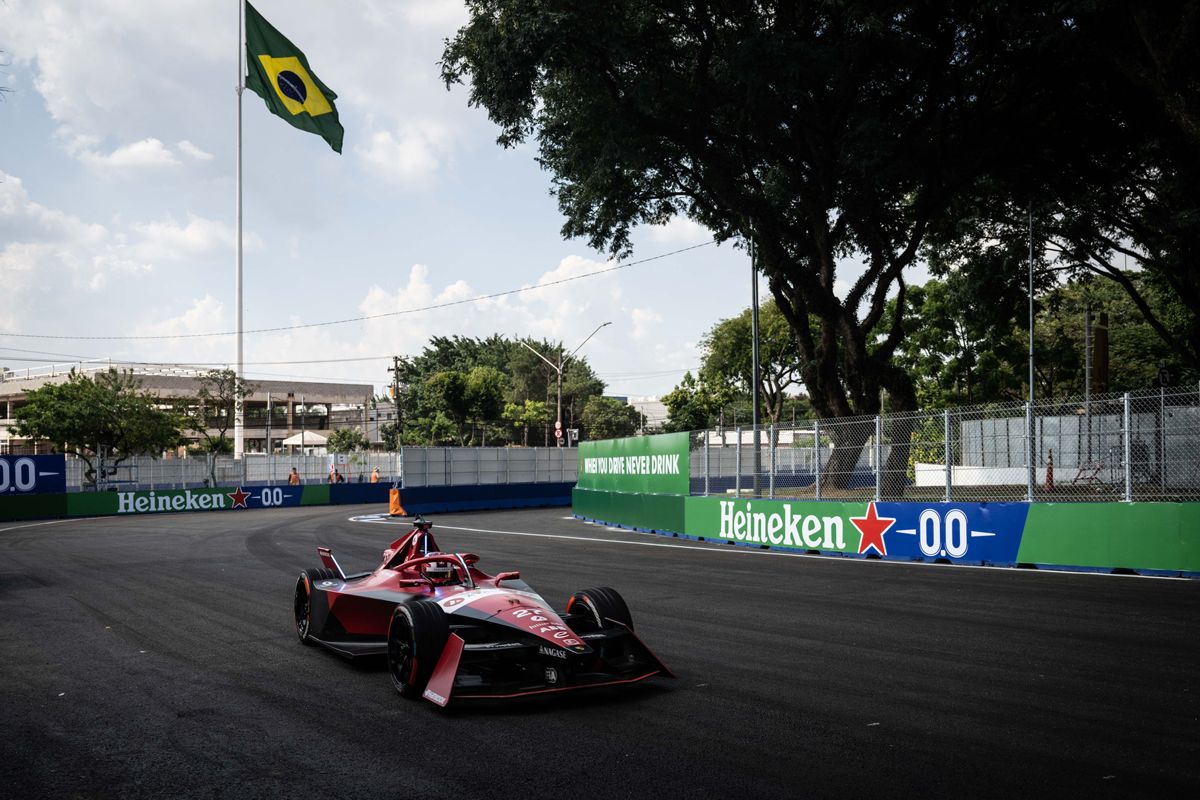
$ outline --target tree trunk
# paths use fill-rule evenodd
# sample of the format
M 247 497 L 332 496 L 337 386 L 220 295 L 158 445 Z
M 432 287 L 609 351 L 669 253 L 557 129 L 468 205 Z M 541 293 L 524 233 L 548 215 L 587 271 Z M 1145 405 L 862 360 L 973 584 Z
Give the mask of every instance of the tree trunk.
M 888 391 L 891 410 L 884 422 L 884 440 L 890 444 L 881 482 L 881 498 L 887 500 L 903 500 L 905 491 L 912 443 L 912 436 L 916 426 L 917 399 L 912 379 L 905 371 L 897 367 L 889 367 L 884 371 L 883 382 Z

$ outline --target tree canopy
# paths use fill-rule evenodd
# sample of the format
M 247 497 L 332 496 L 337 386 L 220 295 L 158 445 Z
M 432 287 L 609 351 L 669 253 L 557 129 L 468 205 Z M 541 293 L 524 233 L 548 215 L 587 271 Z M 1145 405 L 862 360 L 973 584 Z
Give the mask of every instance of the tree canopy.
M 533 138 L 565 218 L 562 233 L 623 255 L 629 251 L 633 228 L 685 215 L 710 229 L 716 239 L 748 243 L 796 340 L 804 383 L 818 416 L 865 415 L 917 406 L 914 375 L 897 353 L 910 327 L 907 270 L 923 256 L 972 276 L 968 291 L 1021 275 L 1030 227 L 1038 257 L 1065 270 L 1095 273 L 1119 284 L 1154 332 L 1192 369 L 1200 365 L 1200 196 L 1200 70 L 1197 3 L 1070 0 L 1057 4 L 888 2 L 663 3 L 646 0 L 582 3 L 553 0 L 468 0 L 469 20 L 446 45 L 441 68 L 446 84 L 470 80 L 470 102 L 487 110 L 507 148 Z M 1146 292 L 1172 292 L 1189 314 L 1160 318 Z M 854 458 L 853 441 L 839 441 L 840 451 Z M 991 299 L 979 292 L 977 309 Z
M 420 354 L 399 359 L 403 444 L 548 444 L 550 434 L 547 423 L 554 419 L 554 407 L 557 400 L 557 372 L 527 348 L 531 347 L 555 362 L 567 355 L 561 343 L 524 339 L 514 340 L 496 334 L 487 338 L 433 336 Z M 604 386 L 584 359 L 578 355 L 567 362 L 563 370 L 563 416 L 566 427 L 578 426 L 588 399 L 603 393 Z M 388 430 L 385 439 L 396 440 L 395 432 Z
M 758 384 L 761 406 L 766 412 L 764 423 L 778 423 L 781 419 L 788 393 L 799 386 L 802 365 L 789 324 L 774 301 L 768 301 L 759 308 L 759 367 Z M 720 321 L 705 334 L 700 343 L 704 356 L 701 377 L 710 384 L 726 385 L 734 392 L 750 397 L 753 379 L 752 350 L 752 311 L 748 308 L 737 316 Z
M 905 293 L 904 271 L 917 257 L 930 224 L 997 159 L 1012 155 L 1022 119 L 1046 93 L 1017 91 L 1034 83 L 1031 53 L 1053 48 L 1062 21 L 1053 15 L 973 4 L 740 3 L 711 5 L 624 0 L 607 4 L 471 0 L 469 21 L 445 47 L 442 73 L 448 84 L 470 78 L 472 103 L 486 108 L 506 147 L 536 136 L 540 163 L 551 173 L 567 236 L 585 236 L 595 246 L 626 252 L 633 227 L 685 214 L 709 228 L 718 239 L 752 241 L 780 311 L 791 324 L 801 358 L 802 376 L 818 415 L 876 413 L 886 390 L 895 409 L 916 405 L 911 378 L 892 358 L 903 336 L 902 319 L 876 337 L 889 293 Z M 836 290 L 839 261 L 858 260 L 863 270 L 840 295 Z
M 588 399 L 582 416 L 586 438 L 594 440 L 633 436 L 642 426 L 641 415 L 635 408 L 620 400 L 596 395 Z
M 1055 47 L 1042 62 L 1042 74 L 1052 79 L 1043 113 L 1027 119 L 1022 157 L 997 164 L 981 175 L 933 231 L 931 257 L 941 275 L 953 268 L 975 278 L 967 287 L 982 287 L 976 297 L 990 300 L 986 286 L 997 267 L 996 250 L 1019 256 L 1003 265 L 1019 272 L 1032 221 L 1038 262 L 1067 274 L 1099 276 L 1121 289 L 1148 326 L 1193 377 L 1200 372 L 1200 204 L 1200 63 L 1200 5 L 1195 2 L 1138 3 L 1113 1 L 1061 3 L 1056 9 L 1060 24 Z
M 235 423 L 237 406 L 253 393 L 255 387 L 238 376 L 233 369 L 211 369 L 199 377 L 196 402 L 185 405 L 181 410 L 188 429 L 200 435 L 201 440 L 199 449 L 204 452 L 225 454 L 233 451 L 233 443 L 228 437 L 228 430 Z
M 49 383 L 28 393 L 26 403 L 14 411 L 16 422 L 12 429 L 18 436 L 48 440 L 55 447 L 78 456 L 89 465 L 88 475 L 94 480 L 100 467 L 96 457 L 103 456 L 107 473 L 123 460 L 136 455 L 159 455 L 163 450 L 182 444 L 182 419 L 172 410 L 162 406 L 159 399 L 141 389 L 141 381 L 130 373 L 111 369 L 89 376 L 72 371 L 64 383 Z
M 339 428 L 331 433 L 326 444 L 327 451 L 331 453 L 349 453 L 370 448 L 370 442 L 362 432 L 354 428 Z

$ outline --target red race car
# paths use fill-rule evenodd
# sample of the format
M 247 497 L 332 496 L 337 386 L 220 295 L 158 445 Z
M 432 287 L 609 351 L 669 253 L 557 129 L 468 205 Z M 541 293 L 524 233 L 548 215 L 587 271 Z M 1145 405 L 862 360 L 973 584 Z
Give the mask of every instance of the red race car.
M 432 524 L 418 517 L 411 531 L 384 550 L 381 563 L 374 571 L 346 576 L 328 547 L 317 548 L 324 567 L 302 571 L 296 583 L 294 607 L 296 630 L 301 642 L 319 644 L 348 657 L 386 654 L 391 680 L 402 697 L 424 697 L 442 707 L 457 699 L 519 697 L 638 682 L 656 675 L 674 676 L 634 633 L 632 617 L 622 597 L 612 588 L 585 589 L 572 595 L 563 611 L 555 611 L 513 571 L 487 575 L 476 567 L 478 555 L 440 552 L 431 534 Z

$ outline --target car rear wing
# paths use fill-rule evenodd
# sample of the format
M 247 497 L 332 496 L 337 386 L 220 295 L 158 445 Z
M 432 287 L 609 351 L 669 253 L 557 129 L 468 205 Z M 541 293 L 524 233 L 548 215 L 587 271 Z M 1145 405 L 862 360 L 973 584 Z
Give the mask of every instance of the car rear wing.
M 324 566 L 334 571 L 341 580 L 346 580 L 346 576 L 344 572 L 333 555 L 331 549 L 327 547 L 319 546 L 317 548 L 319 556 Z

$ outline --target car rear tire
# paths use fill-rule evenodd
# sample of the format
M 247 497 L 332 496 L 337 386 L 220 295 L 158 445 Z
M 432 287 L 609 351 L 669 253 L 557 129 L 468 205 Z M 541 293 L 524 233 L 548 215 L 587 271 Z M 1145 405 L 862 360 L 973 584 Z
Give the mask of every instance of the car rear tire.
M 422 695 L 426 687 L 449 636 L 449 628 L 443 611 L 437 603 L 425 599 L 399 604 L 394 611 L 388 632 L 387 655 L 389 672 L 394 687 L 401 696 L 408 698 L 417 698 Z
M 570 614 L 583 616 L 593 621 L 599 629 L 611 625 L 607 620 L 614 620 L 632 630 L 634 626 L 627 604 L 615 589 L 604 587 L 599 587 L 576 592 L 568 602 L 566 610 Z
M 312 644 L 312 614 L 311 603 L 313 582 L 335 578 L 336 575 L 333 570 L 325 568 L 315 568 L 302 571 L 297 581 L 294 602 L 294 618 L 296 631 L 301 644 Z

